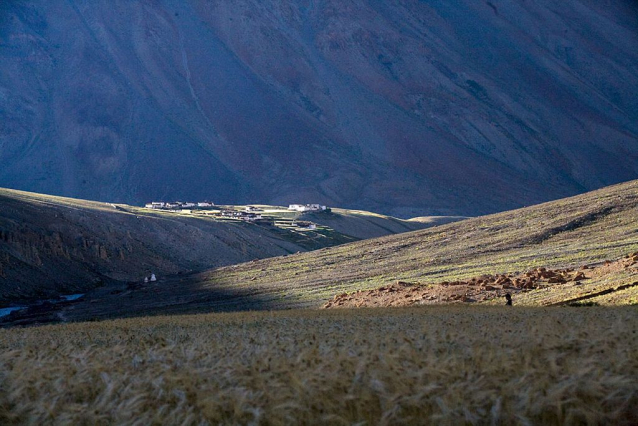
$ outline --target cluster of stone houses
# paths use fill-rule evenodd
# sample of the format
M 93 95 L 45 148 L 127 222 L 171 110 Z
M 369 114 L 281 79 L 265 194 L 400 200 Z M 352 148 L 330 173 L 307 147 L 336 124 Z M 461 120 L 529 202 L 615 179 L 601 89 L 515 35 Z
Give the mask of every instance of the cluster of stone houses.
M 215 207 L 215 203 L 206 201 L 202 202 L 184 202 L 177 201 L 173 202 L 153 202 L 145 204 L 145 207 L 150 209 L 167 210 L 177 210 L 197 208 L 208 208 Z M 326 205 L 314 204 L 290 204 L 287 209 L 289 210 L 301 212 L 318 211 L 324 211 L 329 210 Z M 244 212 L 262 212 L 263 210 L 254 206 L 247 206 Z
M 205 201 L 206 202 L 196 202 L 198 203 L 190 202 L 183 202 L 178 201 L 174 202 L 155 202 L 147 203 L 144 207 L 151 209 L 168 210 L 172 210 L 191 209 L 195 207 L 201 208 L 205 208 L 214 207 L 215 205 L 214 203 Z
M 255 206 L 246 206 L 244 210 L 237 210 L 226 208 L 220 206 L 218 211 L 207 213 L 217 217 L 233 219 L 249 222 L 260 222 L 265 220 L 262 215 L 263 209 Z M 202 202 L 184 202 L 177 201 L 173 202 L 153 202 L 145 204 L 145 208 L 160 210 L 170 210 L 175 211 L 195 209 L 209 209 L 215 207 L 214 203 L 206 201 Z M 288 210 L 300 212 L 325 211 L 330 211 L 325 205 L 315 204 L 290 204 Z M 299 228 L 311 229 L 317 229 L 316 224 L 306 221 L 293 221 L 292 225 Z
M 323 211 L 327 210 L 327 206 L 318 204 L 290 204 L 288 208 L 288 210 L 299 211 L 297 212 L 316 211 Z
M 227 210 L 223 210 L 220 212 L 220 216 L 223 217 L 237 219 L 248 222 L 254 222 L 259 221 L 264 219 L 261 214 L 254 213 L 247 211 Z
M 317 229 L 317 225 L 315 223 L 307 221 L 295 221 L 292 223 L 292 227 L 293 226 L 306 229 L 313 230 Z

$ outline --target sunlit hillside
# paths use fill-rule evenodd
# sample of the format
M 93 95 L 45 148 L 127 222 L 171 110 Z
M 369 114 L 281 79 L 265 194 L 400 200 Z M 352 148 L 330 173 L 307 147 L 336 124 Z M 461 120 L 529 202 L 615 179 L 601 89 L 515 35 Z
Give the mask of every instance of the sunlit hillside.
M 20 314 L 26 323 L 42 321 L 80 320 L 173 313 L 301 308 L 319 308 L 336 295 L 381 287 L 401 281 L 435 286 L 442 282 L 469 279 L 487 274 L 523 273 L 536 268 L 578 268 L 586 264 L 593 265 L 606 261 L 616 261 L 638 251 L 638 180 L 578 196 L 509 212 L 466 220 L 418 231 L 356 242 L 310 252 L 276 257 L 194 273 L 163 277 L 158 282 L 130 287 L 119 285 L 105 286 L 87 294 L 76 302 L 55 310 L 24 312 Z M 612 270 L 607 274 L 552 289 L 539 288 L 513 296 L 518 304 L 533 305 L 555 304 L 563 300 L 575 300 L 582 296 L 638 281 L 638 272 L 633 265 L 625 269 Z M 608 298 L 611 304 L 627 304 L 636 299 L 635 289 L 628 289 Z
M 171 274 L 185 273 L 269 257 L 307 251 L 378 236 L 424 228 L 458 218 L 435 218 L 434 222 L 418 223 L 366 212 L 354 212 L 338 209 L 313 213 L 296 212 L 280 206 L 261 206 L 257 209 L 261 220 L 254 222 L 246 221 L 258 216 L 254 213 L 245 213 L 247 206 L 216 206 L 203 209 L 191 208 L 172 211 L 155 210 L 122 204 L 97 202 L 10 190 L 0 188 L 0 307 L 4 303 L 57 296 L 61 294 L 84 292 L 104 285 L 139 281 L 152 272 L 162 277 Z M 243 216 L 232 217 L 222 216 L 220 212 L 236 213 Z

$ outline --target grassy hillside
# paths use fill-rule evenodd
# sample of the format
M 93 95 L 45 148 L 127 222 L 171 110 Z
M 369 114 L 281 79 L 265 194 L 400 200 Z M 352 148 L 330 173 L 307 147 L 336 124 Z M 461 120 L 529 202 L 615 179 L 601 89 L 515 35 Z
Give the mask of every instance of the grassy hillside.
M 421 306 L 399 309 L 296 310 L 141 317 L 145 314 L 247 309 L 272 309 L 298 306 L 317 307 L 334 293 L 397 281 L 438 282 L 500 271 L 521 271 L 541 265 L 559 267 L 592 264 L 638 250 L 638 185 L 636 181 L 570 199 L 425 230 L 215 269 L 208 272 L 163 278 L 159 282 L 130 287 L 104 286 L 56 309 L 34 309 L 12 319 L 14 324 L 127 316 L 140 317 L 37 327 L 0 329 L 0 424 L 126 424 L 130 423 L 213 424 L 601 424 L 634 425 L 638 420 L 638 367 L 636 331 L 638 317 L 634 307 L 592 307 Z M 560 295 L 544 289 L 523 294 L 534 304 Z M 636 280 L 629 269 L 620 269 L 616 281 Z M 613 269 L 614 263 L 602 264 L 594 270 Z M 599 296 L 614 299 L 616 292 Z M 633 257 L 622 261 L 632 267 Z
M 164 313 L 203 312 L 214 310 L 266 309 L 319 307 L 336 294 L 376 288 L 399 280 L 428 284 L 464 279 L 486 274 L 522 272 L 538 267 L 572 267 L 616 259 L 638 250 L 638 180 L 578 196 L 504 213 L 471 219 L 414 232 L 368 240 L 287 256 L 282 256 L 175 277 L 130 291 L 88 294 L 83 302 L 75 304 L 64 311 L 66 319 L 83 319 Z M 571 289 L 565 297 L 574 298 L 592 291 L 638 280 L 632 268 Z M 560 301 L 564 294 L 541 289 L 526 293 L 519 303 L 535 305 Z
M 304 229 L 294 226 L 295 220 L 304 216 L 284 209 L 270 206 L 270 213 L 263 213 L 270 220 L 260 224 L 247 223 L 233 219 L 219 219 L 197 211 L 187 212 L 156 211 L 132 206 L 88 201 L 0 189 L 0 303 L 19 299 L 49 297 L 61 294 L 81 292 L 115 281 L 138 281 L 151 272 L 163 276 L 321 248 L 375 236 L 421 228 L 427 225 L 364 212 L 351 214 L 346 211 L 325 212 L 311 216 L 317 229 Z M 227 206 L 239 210 L 244 206 Z M 338 230 L 329 227 L 333 222 Z
M 102 322 L 0 330 L 0 424 L 258 424 L 277 425 L 300 424 L 344 424 L 389 425 L 400 424 L 473 425 L 540 424 L 545 425 L 590 424 L 635 425 L 638 421 L 638 340 L 635 336 L 638 319 L 634 308 L 561 308 L 449 307 L 365 310 L 256 312 L 127 319 Z
M 340 233 L 346 234 L 361 239 L 366 239 L 410 231 L 417 229 L 421 229 L 466 219 L 466 217 L 458 216 L 436 216 L 422 217 L 404 220 L 381 214 L 358 210 L 352 210 L 333 208 L 332 212 L 337 214 L 331 215 L 327 215 L 321 212 L 315 213 L 310 212 L 303 215 L 302 217 L 329 227 Z
M 625 304 L 638 305 L 638 251 L 615 261 L 609 261 L 596 265 L 583 265 L 578 268 L 565 268 L 551 269 L 540 267 L 518 273 L 484 274 L 469 279 L 427 283 L 399 281 L 370 290 L 359 290 L 355 292 L 336 294 L 323 308 L 368 307 L 391 307 L 456 303 L 478 303 L 505 304 L 507 299 L 515 305 L 541 305 L 545 306 L 560 305 L 612 305 Z
M 316 306 L 336 293 L 373 288 L 400 280 L 412 282 L 433 283 L 469 278 L 484 274 L 524 271 L 539 267 L 566 267 L 617 259 L 625 255 L 638 251 L 638 181 L 633 181 L 574 197 L 508 212 L 471 219 L 415 232 L 369 240 L 304 254 L 267 260 L 208 272 L 192 277 L 198 288 L 215 289 L 237 288 L 251 289 L 251 293 L 270 298 L 276 306 Z

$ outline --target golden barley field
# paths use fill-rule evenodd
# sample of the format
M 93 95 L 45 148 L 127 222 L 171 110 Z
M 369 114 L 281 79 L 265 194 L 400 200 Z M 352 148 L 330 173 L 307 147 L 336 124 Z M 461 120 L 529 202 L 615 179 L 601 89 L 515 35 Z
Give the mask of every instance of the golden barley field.
M 0 424 L 151 425 L 255 424 L 260 425 L 321 424 L 347 425 L 454 424 L 546 424 L 638 424 L 638 310 L 634 307 L 566 307 L 544 308 L 443 306 L 433 307 L 258 312 L 143 318 L 0 330 Z

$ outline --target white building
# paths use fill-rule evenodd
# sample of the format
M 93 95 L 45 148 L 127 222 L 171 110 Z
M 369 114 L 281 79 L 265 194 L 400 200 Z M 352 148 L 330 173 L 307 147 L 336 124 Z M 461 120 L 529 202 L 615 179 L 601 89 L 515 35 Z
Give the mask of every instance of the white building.
M 210 202 L 198 202 L 197 205 L 199 207 L 213 207 L 214 205 L 214 203 Z
M 302 212 L 311 211 L 323 211 L 327 209 L 328 208 L 324 205 L 316 204 L 292 204 L 287 208 L 290 210 Z
M 317 229 L 317 225 L 315 223 L 306 221 L 297 221 L 292 223 L 293 226 L 306 229 L 313 230 Z
M 204 207 L 209 207 L 215 204 L 207 202 L 203 203 L 185 202 L 175 201 L 177 202 L 153 202 L 145 204 L 145 208 L 155 209 L 170 210 L 189 209 L 197 206 Z
M 241 220 L 249 222 L 254 222 L 262 219 L 262 215 L 250 213 L 248 213 L 241 216 L 240 217 Z
M 235 217 L 239 217 L 243 215 L 245 213 L 233 210 L 222 210 L 221 212 L 221 216 L 224 217 L 231 217 L 231 218 Z
M 148 203 L 144 206 L 147 208 L 154 209 L 159 209 L 166 208 L 166 203 L 162 202 L 150 202 L 152 203 Z

